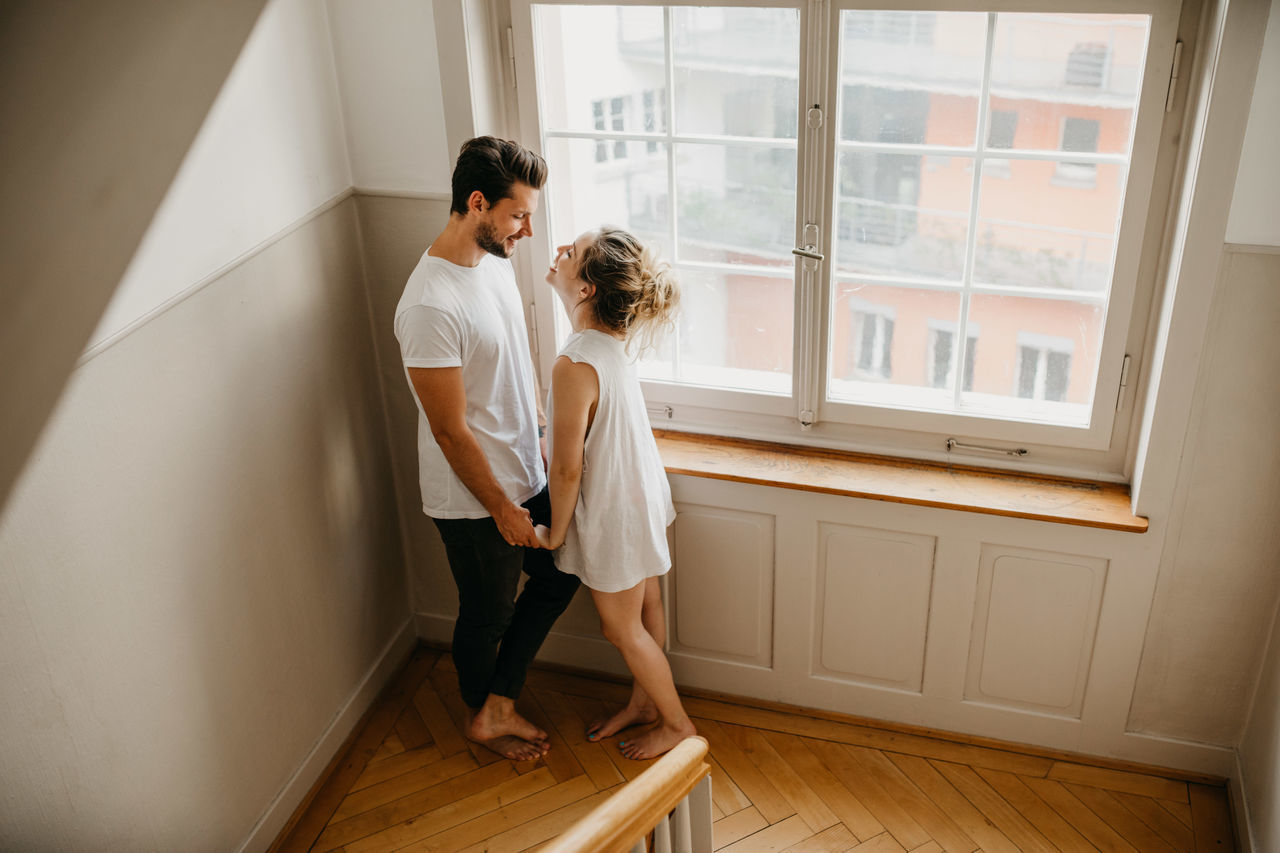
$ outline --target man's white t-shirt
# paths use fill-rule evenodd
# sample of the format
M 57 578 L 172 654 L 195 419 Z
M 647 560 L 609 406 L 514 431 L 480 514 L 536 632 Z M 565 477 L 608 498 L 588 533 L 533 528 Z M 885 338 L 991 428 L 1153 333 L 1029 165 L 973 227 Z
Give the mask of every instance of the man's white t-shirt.
M 509 499 L 519 505 L 541 491 L 546 485 L 538 438 L 532 362 L 527 329 L 511 262 L 486 254 L 476 267 L 463 267 L 425 253 L 410 277 L 395 312 L 394 326 L 408 382 L 408 368 L 461 367 L 467 406 L 465 420 L 476 437 L 496 479 Z M 490 514 L 455 474 L 433 436 L 420 400 L 409 382 L 418 413 L 418 444 L 421 493 L 424 513 L 435 518 L 485 518 Z

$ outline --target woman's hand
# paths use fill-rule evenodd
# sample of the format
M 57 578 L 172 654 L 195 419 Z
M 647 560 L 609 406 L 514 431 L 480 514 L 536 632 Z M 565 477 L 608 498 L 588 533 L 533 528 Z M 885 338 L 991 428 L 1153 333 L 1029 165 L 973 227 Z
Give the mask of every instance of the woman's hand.
M 537 540 L 540 547 L 549 550 L 554 550 L 558 548 L 561 543 L 553 544 L 550 537 L 550 528 L 544 525 L 536 525 L 534 529 Z

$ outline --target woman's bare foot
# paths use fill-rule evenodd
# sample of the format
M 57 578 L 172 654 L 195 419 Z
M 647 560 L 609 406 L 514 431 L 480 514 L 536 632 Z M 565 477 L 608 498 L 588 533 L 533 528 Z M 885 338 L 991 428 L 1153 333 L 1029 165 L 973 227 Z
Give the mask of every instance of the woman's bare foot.
M 645 760 L 664 754 L 684 739 L 696 734 L 696 729 L 690 721 L 685 724 L 677 726 L 660 725 L 631 740 L 619 743 L 620 752 L 626 757 L 635 760 Z
M 595 741 L 609 737 L 631 726 L 651 723 L 659 719 L 655 705 L 637 706 L 629 704 L 609 717 L 602 717 L 592 722 L 586 729 L 587 741 Z
M 525 760 L 542 756 L 550 749 L 548 735 L 515 711 L 513 700 L 491 694 L 484 706 L 478 712 L 469 715 L 465 733 L 468 739 L 514 760 Z

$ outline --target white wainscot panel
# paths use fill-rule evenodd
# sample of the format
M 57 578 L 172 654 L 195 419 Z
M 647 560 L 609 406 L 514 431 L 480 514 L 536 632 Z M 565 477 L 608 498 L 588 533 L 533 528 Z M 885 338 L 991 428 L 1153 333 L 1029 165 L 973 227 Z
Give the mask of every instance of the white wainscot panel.
M 772 667 L 775 544 L 775 516 L 712 506 L 678 503 L 674 534 L 673 566 L 667 587 L 672 631 L 670 651 L 702 658 Z
M 1064 717 L 1080 718 L 1109 562 L 1103 559 L 1021 549 L 989 544 L 982 547 L 977 602 L 965 688 L 965 700 L 1024 708 Z
M 933 537 L 825 522 L 818 524 L 818 558 L 812 667 L 814 675 L 858 683 L 885 686 L 917 693 L 921 691 L 936 541 Z

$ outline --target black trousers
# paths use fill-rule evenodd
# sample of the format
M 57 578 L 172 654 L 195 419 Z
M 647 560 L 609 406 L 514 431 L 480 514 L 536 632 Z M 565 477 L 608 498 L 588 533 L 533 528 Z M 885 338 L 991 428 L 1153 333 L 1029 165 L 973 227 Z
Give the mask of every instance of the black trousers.
M 453 633 L 452 656 L 458 673 L 461 697 L 473 710 L 481 707 L 490 693 L 516 699 L 523 687 L 529 665 L 556 619 L 566 608 L 580 585 L 577 577 L 557 571 L 550 551 L 507 545 L 491 516 L 480 519 L 433 519 L 441 535 L 459 595 L 459 613 Z M 525 502 L 535 524 L 551 524 L 551 510 L 547 489 Z M 516 597 L 522 571 L 529 579 Z

